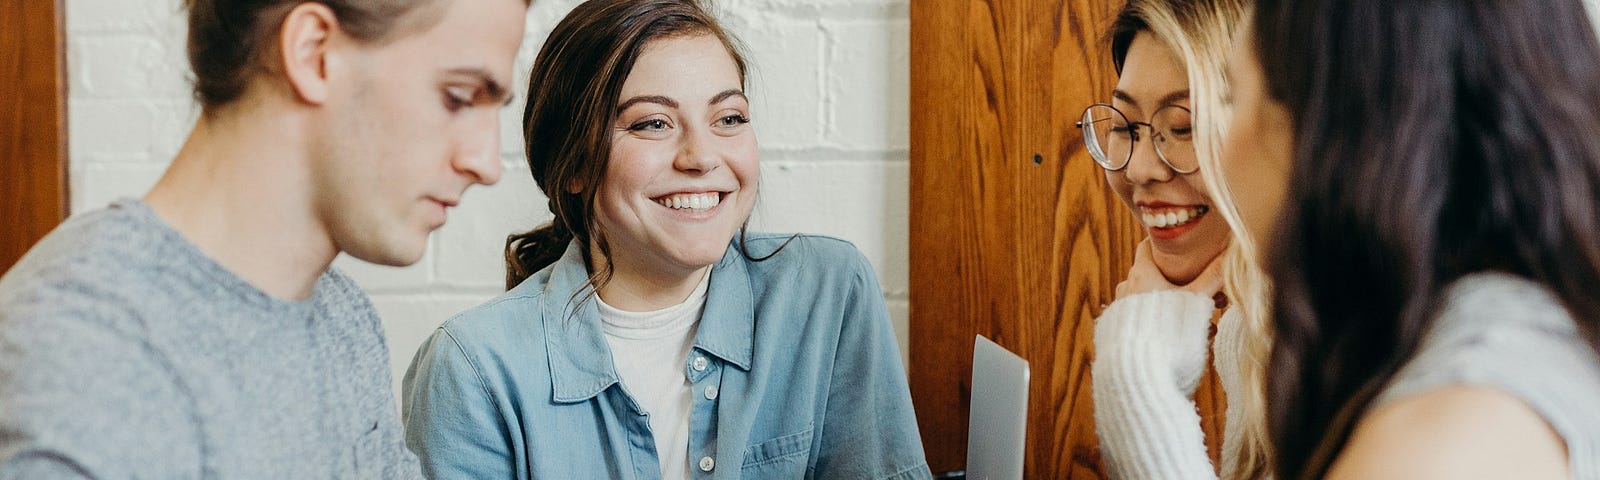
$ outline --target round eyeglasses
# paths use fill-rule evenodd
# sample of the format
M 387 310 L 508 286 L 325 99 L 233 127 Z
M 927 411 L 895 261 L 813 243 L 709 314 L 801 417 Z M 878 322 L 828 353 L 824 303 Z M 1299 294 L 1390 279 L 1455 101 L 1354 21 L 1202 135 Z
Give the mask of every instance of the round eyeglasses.
M 1108 104 L 1098 103 L 1086 108 L 1076 126 L 1081 130 L 1086 146 L 1095 162 L 1105 169 L 1111 171 L 1119 171 L 1126 168 L 1132 157 L 1135 144 L 1141 139 L 1140 127 L 1147 128 L 1157 156 L 1167 167 L 1179 174 L 1189 174 L 1198 170 L 1198 163 L 1192 141 L 1193 130 L 1190 110 L 1182 106 L 1170 105 L 1157 109 L 1149 122 L 1132 122 L 1120 111 Z

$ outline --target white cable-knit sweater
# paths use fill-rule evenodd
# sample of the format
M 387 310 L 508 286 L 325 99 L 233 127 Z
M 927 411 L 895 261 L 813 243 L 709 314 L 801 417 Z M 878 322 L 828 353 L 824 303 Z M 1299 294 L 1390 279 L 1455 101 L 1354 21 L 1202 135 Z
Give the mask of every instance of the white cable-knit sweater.
M 1092 368 L 1092 382 L 1096 420 L 1102 455 L 1114 479 L 1212 479 L 1219 478 L 1209 458 L 1196 407 L 1191 398 L 1205 370 L 1210 322 L 1214 308 L 1214 299 L 1195 293 L 1171 290 L 1136 294 L 1117 300 L 1097 318 L 1094 341 L 1096 352 Z M 1225 394 L 1231 398 L 1244 389 L 1238 368 L 1241 339 L 1241 322 L 1235 310 L 1230 310 L 1220 319 L 1215 344 L 1215 363 Z M 1223 456 L 1223 478 L 1232 478 L 1236 468 L 1243 415 L 1229 401 L 1224 427 Z

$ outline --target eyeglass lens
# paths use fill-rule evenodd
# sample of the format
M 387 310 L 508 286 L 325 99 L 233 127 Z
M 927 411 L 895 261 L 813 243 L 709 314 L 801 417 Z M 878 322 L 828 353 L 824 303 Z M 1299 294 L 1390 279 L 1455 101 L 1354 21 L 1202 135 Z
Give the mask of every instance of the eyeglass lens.
M 1197 160 L 1192 143 L 1192 120 L 1189 111 L 1179 106 L 1167 106 L 1156 111 L 1148 124 L 1130 122 L 1121 112 L 1107 105 L 1094 105 L 1085 110 L 1081 124 L 1086 145 L 1093 159 L 1104 168 L 1111 170 L 1119 170 L 1125 167 L 1131 158 L 1135 144 L 1142 138 L 1147 137 L 1153 141 L 1157 154 L 1174 170 L 1187 173 L 1198 169 Z

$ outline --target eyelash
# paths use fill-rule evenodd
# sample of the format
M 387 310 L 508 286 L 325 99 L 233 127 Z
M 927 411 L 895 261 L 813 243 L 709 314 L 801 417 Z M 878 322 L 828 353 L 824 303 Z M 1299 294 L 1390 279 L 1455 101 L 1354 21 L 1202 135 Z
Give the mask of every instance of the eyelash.
M 640 131 L 648 129 L 663 129 L 667 127 L 667 123 L 665 120 L 657 119 L 651 119 L 636 123 L 628 127 L 628 130 L 633 131 Z
M 476 94 L 476 92 L 470 91 L 462 91 L 467 95 L 460 95 L 451 91 L 454 90 L 460 90 L 462 87 L 447 87 L 442 90 L 445 108 L 450 112 L 455 113 L 465 108 L 473 106 Z
M 471 105 L 470 101 L 459 98 L 452 94 L 446 93 L 444 96 L 444 103 L 447 110 L 453 113 L 461 110 Z
M 670 127 L 665 120 L 659 119 L 650 119 L 630 125 L 627 129 L 631 131 L 658 130 Z M 731 114 L 718 119 L 716 123 L 718 126 L 731 127 L 747 124 L 750 122 L 749 118 L 741 114 Z

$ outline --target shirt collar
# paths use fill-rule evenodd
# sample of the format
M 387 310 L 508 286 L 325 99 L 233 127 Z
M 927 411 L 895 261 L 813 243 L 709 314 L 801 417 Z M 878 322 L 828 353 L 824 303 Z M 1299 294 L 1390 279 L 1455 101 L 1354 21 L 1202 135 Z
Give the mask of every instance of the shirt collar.
M 553 266 L 542 296 L 543 322 L 552 389 L 552 400 L 561 403 L 574 403 L 590 399 L 619 381 L 610 351 L 605 339 L 596 302 L 587 284 L 589 274 L 577 242 L 571 242 L 561 258 Z M 705 308 L 695 342 L 697 348 L 748 371 L 753 357 L 754 308 L 747 266 L 735 244 L 731 244 L 723 258 L 713 265 Z
M 749 372 L 753 356 L 753 339 L 756 321 L 750 277 L 747 269 L 748 265 L 735 243 L 730 245 L 722 259 L 713 266 L 705 309 L 695 343 L 695 347 Z

